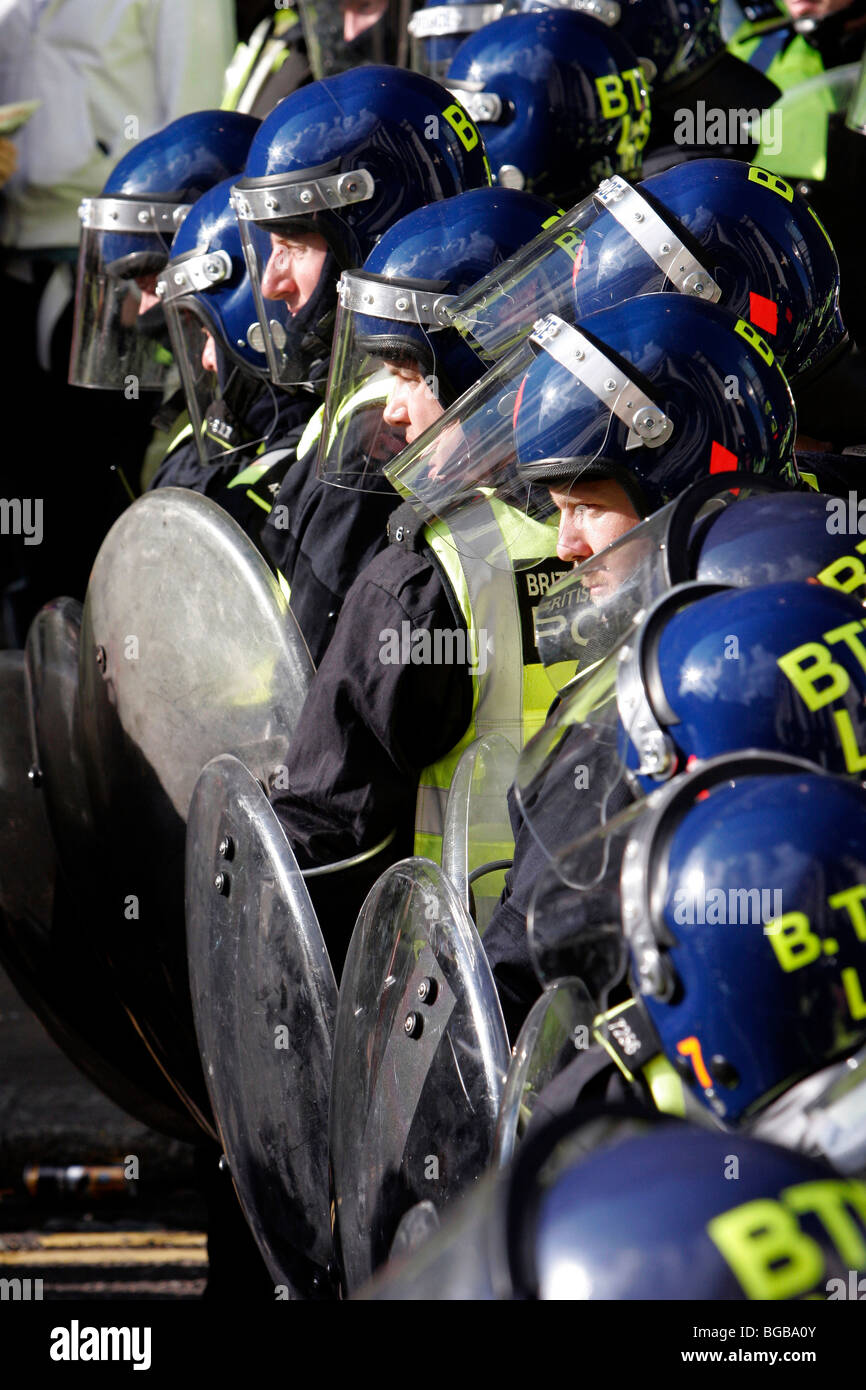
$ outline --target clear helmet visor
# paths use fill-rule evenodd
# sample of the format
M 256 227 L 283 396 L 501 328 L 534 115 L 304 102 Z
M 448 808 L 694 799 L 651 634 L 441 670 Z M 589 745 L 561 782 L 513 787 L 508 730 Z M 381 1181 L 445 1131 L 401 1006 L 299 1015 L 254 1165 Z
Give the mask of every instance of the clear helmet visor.
M 715 303 L 720 297 L 720 290 L 694 248 L 687 246 L 673 225 L 620 175 L 604 181 L 597 189 L 451 303 L 447 313 L 454 326 L 487 361 L 496 361 L 531 331 L 534 320 L 551 312 L 572 325 L 580 318 L 578 289 L 581 271 L 592 259 L 598 280 L 609 274 L 620 285 L 623 271 L 634 271 L 634 294 L 672 288 Z M 592 309 L 603 307 L 594 299 Z
M 438 286 L 418 281 L 397 281 L 371 275 L 344 272 L 339 285 L 339 300 L 316 473 L 323 481 L 360 490 L 380 490 L 382 467 L 442 417 L 437 349 L 443 297 Z
M 866 135 L 866 55 L 865 53 L 857 74 L 856 84 L 849 100 L 846 118 L 846 126 L 851 130 Z
M 613 429 L 625 426 L 634 434 L 634 447 L 654 447 L 670 438 L 675 426 L 620 363 L 615 363 L 598 343 L 551 315 L 535 324 L 531 334 L 451 406 L 441 418 L 384 470 L 397 491 L 414 505 L 424 520 L 444 522 L 450 542 L 461 552 L 508 570 L 531 568 L 541 556 L 557 553 L 562 504 L 581 502 L 581 487 L 611 478 L 610 466 L 604 463 L 606 445 Z M 561 409 L 562 391 L 568 391 L 568 457 L 544 454 L 550 431 L 542 422 Z M 500 513 L 495 527 L 490 525 L 491 508 Z
M 300 261 L 301 245 L 297 246 L 297 255 L 292 241 L 248 220 L 241 220 L 240 225 L 242 242 L 257 314 L 257 322 L 251 323 L 247 331 L 248 345 L 264 353 L 271 379 L 275 384 L 288 387 L 298 384 L 303 376 L 293 348 L 300 338 L 294 324 L 306 298 L 306 286 L 299 288 L 295 268 L 296 259 Z M 317 278 L 314 283 L 314 291 L 318 284 Z
M 541 660 L 559 689 L 583 675 L 610 655 L 621 639 L 633 627 L 639 613 L 646 611 L 663 592 L 694 578 L 692 549 L 716 515 L 740 500 L 769 493 L 779 496 L 773 481 L 738 473 L 734 479 L 722 480 L 717 477 L 703 478 L 681 495 L 575 567 L 572 572 L 553 586 L 539 603 L 535 617 L 537 647 Z
M 443 3 L 416 10 L 407 23 L 410 40 L 410 64 L 413 70 L 443 83 L 452 59 L 463 40 L 473 33 L 500 18 L 505 8 L 502 3 L 480 4 L 447 4 Z
M 408 21 L 412 8 L 411 0 L 298 0 L 297 6 L 304 34 L 309 65 L 315 81 L 330 77 L 364 63 L 407 66 L 409 48 Z
M 256 351 L 265 351 L 272 382 L 285 387 L 308 384 L 309 366 L 315 357 L 329 352 L 333 319 L 328 318 L 328 344 L 317 340 L 320 323 L 333 307 L 330 295 L 335 279 L 334 254 L 324 236 L 313 228 L 312 215 L 370 199 L 375 191 L 375 182 L 367 169 L 332 173 L 325 169 L 308 177 L 275 175 L 245 180 L 232 189 L 232 200 L 238 219 L 260 329 L 247 338 Z
M 270 382 L 241 367 L 223 346 L 218 329 L 200 300 L 194 297 L 183 297 L 166 303 L 165 307 L 174 358 L 178 367 L 200 463 L 204 467 L 230 463 L 239 450 L 253 451 L 271 437 L 277 421 L 278 405 L 276 392 Z
M 157 276 L 168 261 L 173 235 L 187 208 L 183 205 L 150 204 L 120 199 L 87 199 L 81 208 L 82 228 L 78 260 L 72 342 L 68 380 L 71 385 L 112 390 L 128 390 L 134 381 L 137 391 L 163 391 L 170 383 L 172 363 L 164 314 L 155 292 Z
M 866 1172 L 866 1048 L 861 1048 L 854 1055 L 796 1084 L 759 1114 L 747 1129 L 758 1137 L 826 1159 L 838 1171 L 862 1178 Z
M 514 795 L 525 825 L 549 860 L 554 861 L 573 843 L 611 821 L 632 799 L 622 762 L 616 689 L 617 671 L 616 654 L 626 642 L 624 637 L 612 655 L 563 692 L 563 697 L 539 732 L 525 745 L 519 758 L 514 781 Z M 587 880 L 594 883 L 598 870 L 593 869 Z
M 589 832 L 564 849 L 539 875 L 527 919 L 528 944 L 533 965 L 540 982 L 547 986 L 566 975 L 575 973 L 583 980 L 600 1009 L 611 986 L 623 978 L 628 967 L 628 947 L 622 924 L 621 877 L 624 859 L 634 825 L 645 815 L 645 800 L 623 810 L 595 830 Z

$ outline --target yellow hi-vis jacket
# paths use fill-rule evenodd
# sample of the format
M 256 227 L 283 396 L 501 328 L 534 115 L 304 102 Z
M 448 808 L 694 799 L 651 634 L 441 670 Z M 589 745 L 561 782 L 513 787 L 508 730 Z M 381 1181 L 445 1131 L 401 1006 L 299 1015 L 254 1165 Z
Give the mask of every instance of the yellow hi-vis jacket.
M 473 695 L 471 720 L 461 739 L 444 757 L 421 773 L 416 804 L 414 853 L 441 862 L 444 811 L 452 778 L 463 751 L 479 737 L 491 732 L 501 732 L 518 750 L 542 725 L 554 696 L 551 680 L 537 657 L 532 620 L 534 605 L 570 566 L 556 559 L 557 527 L 531 520 L 496 498 L 489 497 L 466 510 L 472 521 L 431 522 L 425 529 L 423 537 L 434 553 L 457 602 L 468 631 Z M 484 549 L 489 555 L 494 549 L 511 560 L 510 568 L 496 567 L 479 556 Z M 487 513 L 480 525 L 489 535 L 489 546 L 479 545 L 479 515 L 486 506 Z M 461 540 L 460 526 L 471 526 L 472 536 Z

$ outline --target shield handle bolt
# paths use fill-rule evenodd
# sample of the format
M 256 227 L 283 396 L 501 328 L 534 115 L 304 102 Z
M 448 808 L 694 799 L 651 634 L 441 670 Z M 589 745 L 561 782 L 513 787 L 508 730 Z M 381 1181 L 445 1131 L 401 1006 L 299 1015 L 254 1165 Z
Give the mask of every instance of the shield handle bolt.
M 437 982 L 432 977 L 425 977 L 419 984 L 417 988 L 417 996 L 420 1001 L 429 1005 L 433 1003 L 436 997 L 437 991 Z
M 105 673 L 107 661 L 106 652 L 104 646 L 98 645 L 96 649 L 95 657 L 97 666 L 101 673 Z
M 228 897 L 230 882 L 228 874 L 220 872 L 215 877 L 214 882 L 214 886 L 217 892 Z
M 413 1011 L 408 1014 L 404 1023 L 404 1031 L 408 1038 L 417 1038 L 421 1033 L 423 1025 L 423 1021 L 420 1015 Z
M 40 787 L 42 782 L 42 774 L 38 765 L 34 764 L 28 769 L 27 777 L 33 787 L 36 788 Z
M 232 860 L 234 853 L 234 843 L 231 835 L 225 835 L 221 840 L 218 849 L 219 856 L 226 860 Z

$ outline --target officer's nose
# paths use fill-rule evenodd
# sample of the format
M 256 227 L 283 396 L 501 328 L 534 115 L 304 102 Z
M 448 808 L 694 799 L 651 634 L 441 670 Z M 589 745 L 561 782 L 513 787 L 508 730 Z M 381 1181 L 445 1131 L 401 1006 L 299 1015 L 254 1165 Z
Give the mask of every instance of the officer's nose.
M 275 245 L 273 247 L 262 278 L 262 296 L 268 299 L 275 300 L 283 299 L 297 292 L 297 286 L 293 273 L 293 258 L 285 246 Z
M 392 389 L 387 403 L 383 412 L 383 418 L 385 423 L 390 426 L 406 426 L 411 423 L 405 398 L 405 389 L 400 381 L 396 381 Z
M 582 515 L 569 509 L 561 513 L 558 532 L 557 557 L 566 562 L 579 563 L 591 556 L 594 551 L 586 536 Z
M 138 315 L 142 316 L 161 302 L 155 291 L 158 278 L 155 274 L 151 276 L 138 278 L 137 283 L 140 294 L 140 300 L 138 308 Z
M 214 339 L 212 335 L 208 333 L 205 338 L 205 344 L 201 356 L 202 367 L 207 371 L 217 373 L 218 367 Z

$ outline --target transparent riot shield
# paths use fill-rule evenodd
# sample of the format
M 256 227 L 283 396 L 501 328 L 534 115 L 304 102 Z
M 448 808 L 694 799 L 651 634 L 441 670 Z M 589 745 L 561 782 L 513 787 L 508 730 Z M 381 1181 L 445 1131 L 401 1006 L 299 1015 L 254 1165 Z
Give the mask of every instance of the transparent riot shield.
M 517 1143 L 527 1128 L 543 1088 L 575 1058 L 576 1050 L 590 1046 L 596 1008 L 585 985 L 577 978 L 560 980 L 550 986 L 533 1006 L 519 1034 L 504 1088 L 497 1125 L 493 1162 L 500 1166 L 510 1161 Z
M 201 1122 L 210 1130 L 209 1109 L 190 1007 L 184 928 L 184 845 L 188 808 L 200 770 L 218 753 L 234 753 L 263 781 L 279 781 L 312 670 L 312 662 L 287 603 L 265 561 L 234 520 L 210 500 L 190 491 L 168 488 L 139 498 L 115 523 L 95 560 L 85 602 L 80 651 L 80 696 L 82 745 L 95 825 L 103 854 L 105 891 L 113 895 L 117 920 L 114 929 L 99 928 L 99 946 L 117 970 L 124 1002 L 157 1059 Z
M 475 741 L 461 756 L 449 789 L 443 834 L 443 867 L 482 935 L 489 922 L 504 886 L 504 873 L 512 861 L 514 844 L 507 803 L 508 789 L 513 781 L 518 755 L 510 741 L 500 734 L 489 734 Z
M 843 116 L 856 101 L 860 63 L 852 63 L 831 68 L 787 89 L 754 127 L 755 135 L 760 129 L 761 143 L 753 160 L 756 165 L 792 179 L 824 179 L 827 171 L 827 143 L 828 121 L 836 112 Z
M 59 1047 L 100 1090 L 135 1118 L 160 1131 L 187 1142 L 195 1136 L 195 1127 L 154 1063 L 119 1002 L 110 975 L 90 947 L 81 915 L 59 876 L 50 829 L 33 762 L 24 652 L 0 652 L 0 871 L 0 959 L 14 985 Z
M 391 867 L 373 887 L 358 918 L 342 977 L 335 1038 L 329 1131 L 335 1242 L 346 1290 L 352 1292 L 386 1259 L 404 1213 L 421 1201 L 431 1201 L 440 1211 L 476 1181 L 490 1163 L 495 1125 L 510 1051 L 493 979 L 474 928 L 448 878 L 431 860 L 409 859 Z
M 186 924 L 193 1011 L 213 1113 L 240 1202 L 275 1284 L 285 1286 L 292 1298 L 318 1297 L 327 1294 L 331 1243 L 328 1198 L 327 1116 L 337 989 L 322 934 L 294 855 L 259 783 L 237 758 L 221 755 L 208 764 L 196 783 L 188 821 L 186 860 Z

